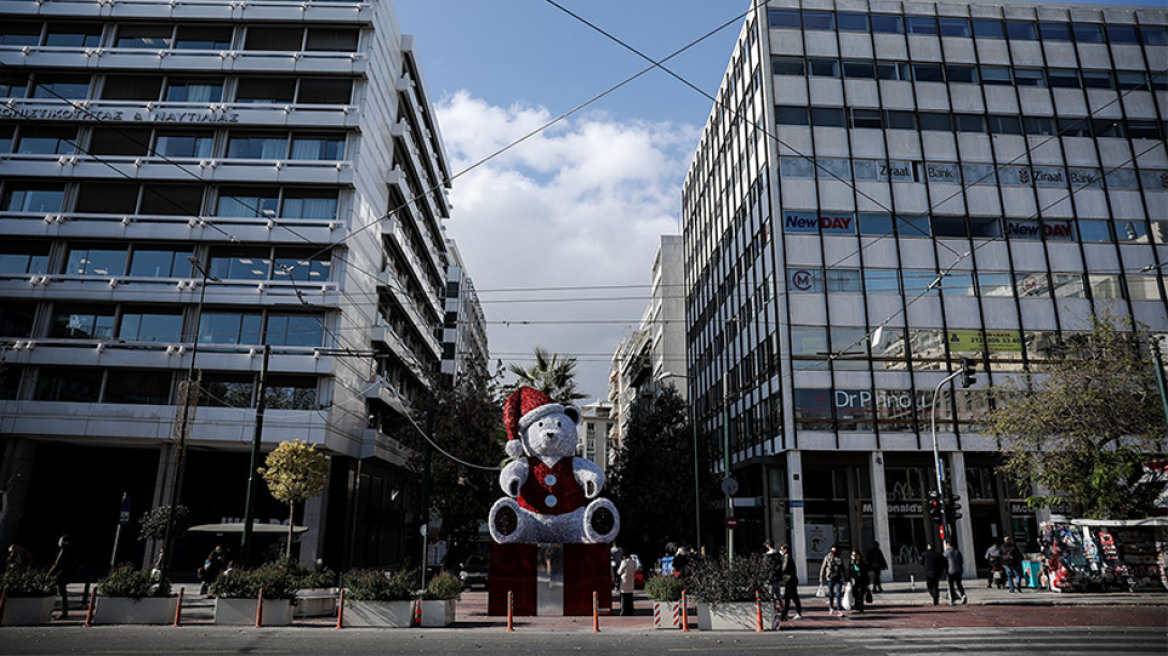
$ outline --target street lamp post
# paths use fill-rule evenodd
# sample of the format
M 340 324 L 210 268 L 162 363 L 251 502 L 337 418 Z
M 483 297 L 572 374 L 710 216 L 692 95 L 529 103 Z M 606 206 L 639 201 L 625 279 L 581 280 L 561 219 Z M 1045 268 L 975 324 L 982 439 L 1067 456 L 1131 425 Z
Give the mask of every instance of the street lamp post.
M 194 323 L 194 335 L 186 379 L 182 387 L 182 409 L 177 429 L 175 463 L 171 490 L 169 497 L 169 509 L 163 537 L 161 570 L 163 577 L 168 577 L 170 572 L 176 506 L 180 502 L 187 445 L 187 435 L 191 421 L 191 417 L 198 405 L 201 391 L 199 383 L 195 379 L 196 357 L 198 353 L 200 324 L 208 281 L 221 282 L 218 278 L 214 277 L 194 255 L 187 258 L 202 277 L 199 299 L 196 308 Z M 193 404 L 191 390 L 194 384 Z

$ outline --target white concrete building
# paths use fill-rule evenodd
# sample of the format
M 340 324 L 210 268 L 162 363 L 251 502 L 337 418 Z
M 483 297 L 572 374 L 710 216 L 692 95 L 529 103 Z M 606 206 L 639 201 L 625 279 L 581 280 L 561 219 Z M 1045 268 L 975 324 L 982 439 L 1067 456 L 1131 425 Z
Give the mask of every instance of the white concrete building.
M 610 373 L 609 401 L 612 407 L 615 423 L 612 444 L 619 444 L 629 422 L 631 409 L 640 398 L 655 398 L 666 385 L 674 387 L 683 400 L 687 396 L 685 337 L 685 282 L 683 260 L 682 237 L 677 235 L 663 235 L 651 267 L 651 285 L 650 298 L 637 328 L 619 344 L 613 358 Z
M 319 446 L 333 458 L 328 491 L 307 503 L 300 559 L 340 567 L 398 563 L 416 552 L 418 513 L 414 476 L 405 466 L 414 429 L 402 415 L 424 406 L 428 388 L 438 376 L 447 256 L 441 223 L 449 214 L 447 161 L 410 37 L 401 33 L 391 2 L 86 0 L 43 2 L 0 0 L 0 291 L 0 341 L 4 346 L 0 409 L 0 484 L 11 487 L 0 542 L 21 541 L 44 563 L 61 531 L 71 533 L 87 565 L 108 563 L 119 501 L 127 491 L 135 514 L 169 502 L 174 474 L 178 386 L 191 366 L 201 374 L 201 402 L 191 426 L 181 502 L 191 507 L 195 524 L 241 518 L 264 344 L 271 347 L 262 441 L 265 450 L 295 437 Z M 174 558 L 176 572 L 193 571 L 214 541 L 234 549 L 237 537 L 180 538 Z M 287 518 L 261 485 L 257 517 L 266 523 Z M 123 536 L 124 560 L 143 556 L 134 536 Z
M 938 2 L 886 0 L 771 0 L 748 14 L 683 190 L 690 393 L 703 441 L 740 484 L 739 495 L 764 499 L 764 507 L 740 509 L 738 540 L 754 546 L 767 537 L 792 543 L 803 574 L 833 541 L 864 548 L 879 540 L 898 580 L 916 574 L 916 554 L 938 534 L 924 509 L 925 493 L 934 486 L 929 414 L 934 387 L 966 357 L 977 359 L 979 383 L 997 383 L 1049 357 L 1063 334 L 1083 329 L 1091 312 L 1107 308 L 1161 331 L 1168 330 L 1163 271 L 1168 197 L 1168 157 L 1164 142 L 1168 103 L 1168 13 L 1161 9 L 1017 2 Z M 980 408 L 968 393 L 949 387 L 938 396 L 939 442 L 948 477 L 965 508 L 956 533 L 971 572 L 991 539 L 1010 534 L 1024 544 L 1035 537 L 1036 515 L 1022 502 L 1027 495 L 996 475 L 996 445 L 976 431 Z
M 485 381 L 489 376 L 489 353 L 486 329 L 486 319 L 472 279 L 467 273 L 460 253 L 454 240 L 447 238 L 446 242 L 449 259 L 447 274 L 443 336 L 443 356 L 441 366 L 444 382 L 448 386 L 454 386 L 469 376 Z
M 611 404 L 598 400 L 592 403 L 580 405 L 581 419 L 577 427 L 579 442 L 579 452 L 581 456 L 595 463 L 607 475 L 616 453 L 610 441 L 610 437 L 615 425 Z

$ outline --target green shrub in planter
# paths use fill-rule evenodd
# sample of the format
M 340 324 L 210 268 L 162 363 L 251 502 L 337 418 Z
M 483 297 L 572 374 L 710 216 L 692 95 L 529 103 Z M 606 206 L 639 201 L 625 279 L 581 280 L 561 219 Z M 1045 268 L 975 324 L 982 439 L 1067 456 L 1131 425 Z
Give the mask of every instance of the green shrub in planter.
M 680 601 L 683 588 L 682 582 L 679 578 L 672 576 L 659 575 L 651 578 L 645 585 L 645 591 L 650 600 L 657 602 L 675 602 Z
M 6 588 L 8 597 L 13 598 L 31 598 L 51 596 L 56 595 L 55 578 L 45 570 L 26 568 L 7 572 L 0 578 L 0 587 Z
M 755 601 L 756 590 L 763 601 L 772 601 L 770 582 L 770 567 L 762 553 L 740 556 L 736 556 L 732 562 L 723 557 L 696 558 L 689 560 L 685 580 L 689 592 L 697 601 L 709 603 Z
M 286 564 L 282 562 L 272 562 L 253 569 L 237 569 L 220 574 L 209 590 L 215 597 L 253 599 L 258 597 L 259 590 L 263 587 L 265 599 L 295 599 L 299 586 L 298 581 L 290 572 Z
M 442 572 L 432 578 L 423 594 L 423 599 L 428 600 L 444 600 L 459 599 L 463 588 L 461 580 L 449 572 Z
M 379 569 L 354 570 L 344 575 L 345 596 L 346 600 L 357 601 L 400 601 L 411 600 L 416 596 L 413 584 L 414 577 L 410 572 L 404 571 L 394 575 L 390 575 Z
M 106 577 L 99 579 L 97 583 L 100 594 L 107 597 L 121 597 L 135 599 L 140 599 L 148 597 L 169 597 L 171 586 L 170 581 L 164 578 L 158 579 L 149 571 L 143 570 L 135 570 L 131 564 L 124 564 L 117 567 Z
M 294 559 L 281 559 L 274 562 L 284 568 L 298 589 L 317 588 L 331 588 L 337 585 L 337 577 L 336 573 L 327 568 L 319 572 L 304 564 Z

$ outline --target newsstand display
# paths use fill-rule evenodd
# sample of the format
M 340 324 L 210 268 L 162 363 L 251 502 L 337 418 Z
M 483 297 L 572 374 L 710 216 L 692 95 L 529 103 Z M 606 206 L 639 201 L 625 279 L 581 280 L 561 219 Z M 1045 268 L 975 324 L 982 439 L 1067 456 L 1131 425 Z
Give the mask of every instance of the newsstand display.
M 1042 585 L 1058 592 L 1095 590 L 1152 591 L 1168 591 L 1168 520 L 1158 518 L 1146 520 L 1075 520 L 1068 522 L 1047 522 L 1040 526 L 1043 562 Z

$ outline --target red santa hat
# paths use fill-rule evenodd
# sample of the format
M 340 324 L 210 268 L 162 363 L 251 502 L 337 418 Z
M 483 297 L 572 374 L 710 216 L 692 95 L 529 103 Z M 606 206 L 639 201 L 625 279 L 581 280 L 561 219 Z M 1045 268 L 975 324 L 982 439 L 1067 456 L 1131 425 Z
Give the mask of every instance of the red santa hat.
M 524 386 L 516 389 L 507 399 L 504 406 L 503 417 L 508 439 L 506 451 L 509 455 L 516 456 L 524 452 L 520 433 L 546 415 L 554 413 L 564 413 L 575 422 L 579 422 L 579 411 L 574 407 L 554 403 L 548 395 L 534 388 Z

